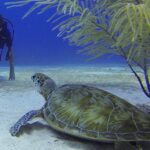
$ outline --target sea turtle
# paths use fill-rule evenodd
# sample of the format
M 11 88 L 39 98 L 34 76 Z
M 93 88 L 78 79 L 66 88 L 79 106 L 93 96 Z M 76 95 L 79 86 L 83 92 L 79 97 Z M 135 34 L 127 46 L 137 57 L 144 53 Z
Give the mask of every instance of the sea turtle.
M 48 76 L 44 74 L 40 73 L 36 73 L 31 77 L 40 94 L 45 98 L 45 104 L 42 108 L 38 110 L 34 110 L 27 113 L 17 121 L 15 125 L 10 128 L 10 132 L 12 136 L 16 136 L 22 126 L 26 125 L 28 121 L 36 117 L 43 117 L 47 122 L 49 126 L 58 131 L 74 136 L 85 139 L 90 140 L 105 142 L 110 142 L 123 141 L 127 142 L 140 141 L 150 141 L 150 117 L 146 114 L 134 106 L 123 99 L 119 97 L 101 89 L 94 87 L 86 85 L 82 85 L 68 84 L 57 87 L 54 81 Z

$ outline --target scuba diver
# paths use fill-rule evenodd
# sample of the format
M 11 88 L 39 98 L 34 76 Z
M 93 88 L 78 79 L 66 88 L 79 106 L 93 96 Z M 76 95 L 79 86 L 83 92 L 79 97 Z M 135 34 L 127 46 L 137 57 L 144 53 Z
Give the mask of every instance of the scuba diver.
M 1 48 L 0 57 L 0 61 L 1 61 L 3 49 L 5 45 L 7 47 L 7 51 L 6 55 L 5 60 L 9 62 L 10 69 L 9 76 L 9 80 L 15 80 L 14 64 L 14 60 L 13 55 L 12 46 L 14 31 L 14 29 L 12 35 L 8 28 L 8 24 L 10 24 L 12 27 L 13 30 L 13 26 L 12 24 L 9 20 L 5 18 L 1 15 L 0 16 L 0 50 Z

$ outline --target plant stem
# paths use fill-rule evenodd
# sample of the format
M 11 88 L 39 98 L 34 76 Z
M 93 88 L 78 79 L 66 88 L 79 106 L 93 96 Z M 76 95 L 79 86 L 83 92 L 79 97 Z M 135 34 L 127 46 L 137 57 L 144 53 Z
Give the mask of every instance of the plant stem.
M 141 79 L 135 71 L 131 65 L 131 64 L 127 62 L 127 63 L 131 70 L 134 74 L 140 84 L 141 87 L 146 96 L 150 98 L 150 96 L 149 92 L 147 92 L 143 84 Z
M 147 87 L 149 95 L 150 95 L 150 85 L 148 76 L 147 67 L 147 63 L 145 58 L 144 60 L 144 74 Z

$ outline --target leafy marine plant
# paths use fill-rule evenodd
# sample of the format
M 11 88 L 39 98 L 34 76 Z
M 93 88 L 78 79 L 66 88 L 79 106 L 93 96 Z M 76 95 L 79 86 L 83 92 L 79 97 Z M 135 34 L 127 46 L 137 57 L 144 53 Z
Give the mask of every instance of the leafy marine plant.
M 23 6 L 29 4 L 34 4 L 27 12 L 24 16 L 25 17 L 37 9 L 39 15 L 50 9 L 55 7 L 56 12 L 46 20 L 54 23 L 53 30 L 57 29 L 59 32 L 57 36 L 68 40 L 70 44 L 78 46 L 82 49 L 78 52 L 88 55 L 92 55 L 92 60 L 106 54 L 115 54 L 120 56 L 125 60 L 139 82 L 142 89 L 146 96 L 150 97 L 150 81 L 149 77 L 150 61 L 150 49 L 149 51 L 150 43 L 150 1 L 148 0 L 89 0 L 20 0 L 16 1 L 15 0 L 6 3 L 8 8 L 13 7 L 18 7 Z

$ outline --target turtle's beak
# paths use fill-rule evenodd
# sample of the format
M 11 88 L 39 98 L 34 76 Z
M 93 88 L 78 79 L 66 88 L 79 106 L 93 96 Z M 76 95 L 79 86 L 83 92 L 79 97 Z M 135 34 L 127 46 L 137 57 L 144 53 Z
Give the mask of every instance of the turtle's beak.
M 31 79 L 36 87 L 37 86 L 40 85 L 38 84 L 39 82 L 39 80 L 36 80 L 36 76 L 34 74 L 32 77 L 31 75 Z
M 35 78 L 35 75 L 33 75 L 32 77 L 31 75 L 31 79 L 34 83 Z

